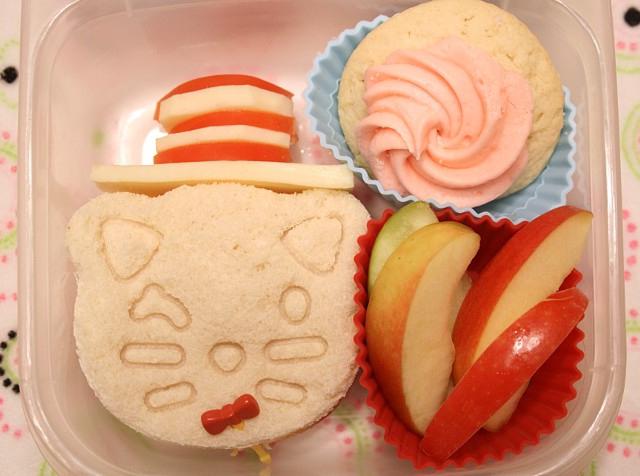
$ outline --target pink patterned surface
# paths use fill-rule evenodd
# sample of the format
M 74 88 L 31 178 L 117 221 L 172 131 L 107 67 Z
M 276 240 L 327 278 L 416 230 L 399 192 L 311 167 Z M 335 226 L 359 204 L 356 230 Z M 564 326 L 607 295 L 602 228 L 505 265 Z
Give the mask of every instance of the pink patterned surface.
M 582 473 L 586 475 L 637 475 L 640 462 L 640 380 L 637 373 L 640 365 L 640 102 L 640 0 L 612 0 L 614 10 L 620 103 L 621 144 L 621 161 L 624 211 L 623 216 L 625 264 L 624 274 L 627 294 L 626 317 L 628 354 L 627 387 L 620 412 L 606 444 L 595 461 Z M 19 399 L 19 372 L 16 355 L 20 337 L 15 335 L 17 314 L 16 261 L 16 186 L 17 164 L 16 136 L 19 71 L 19 0 L 1 0 L 0 5 L 0 72 L 5 72 L 0 82 L 0 357 L 0 469 L 0 475 L 50 475 L 54 472 L 43 460 L 27 430 Z M 372 452 L 391 451 L 382 443 L 380 431 L 359 424 L 363 416 L 371 418 L 370 412 L 360 398 L 354 398 L 344 402 L 324 423 L 342 449 L 342 456 L 354 474 L 366 474 L 366 456 Z M 12 75 L 9 66 L 18 68 L 18 78 L 9 84 Z
M 16 143 L 19 72 L 19 52 L 18 35 L 19 0 L 3 0 L 0 4 L 0 359 L 0 475 L 47 474 L 50 470 L 39 453 L 27 429 L 19 399 L 19 374 L 17 358 L 17 350 L 18 342 L 16 333 L 17 305 L 16 270 L 17 270 L 16 227 L 17 147 Z M 12 76 L 11 66 L 18 70 L 18 78 L 11 82 Z

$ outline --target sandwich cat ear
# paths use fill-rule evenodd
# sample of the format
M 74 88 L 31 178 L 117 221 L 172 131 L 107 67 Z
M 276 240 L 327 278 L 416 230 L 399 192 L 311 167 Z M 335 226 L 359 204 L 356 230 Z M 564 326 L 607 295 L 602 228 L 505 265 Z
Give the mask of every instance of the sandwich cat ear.
M 128 219 L 110 218 L 103 222 L 101 226 L 101 235 L 103 246 L 103 251 L 106 262 L 113 275 L 118 279 L 126 280 L 130 279 L 147 267 L 158 250 L 162 239 L 162 234 L 150 225 Z
M 320 274 L 332 272 L 335 267 L 342 244 L 344 231 L 342 222 L 339 218 L 331 217 L 312 217 L 287 230 L 281 237 L 282 244 L 300 265 L 313 273 Z

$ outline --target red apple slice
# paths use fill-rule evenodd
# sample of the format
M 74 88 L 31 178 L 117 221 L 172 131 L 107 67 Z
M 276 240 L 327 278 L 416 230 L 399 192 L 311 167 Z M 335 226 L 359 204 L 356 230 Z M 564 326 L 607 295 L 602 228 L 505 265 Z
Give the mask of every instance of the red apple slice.
M 366 337 L 370 361 L 377 380 L 390 406 L 407 427 L 419 434 L 423 433 L 428 423 L 447 395 L 454 356 L 454 350 L 451 339 L 451 316 L 454 310 L 457 290 L 461 279 L 479 247 L 480 237 L 466 226 L 452 222 L 430 224 L 411 234 L 390 256 L 382 268 L 372 292 L 366 316 Z
M 247 85 L 283 95 L 289 98 L 293 97 L 292 93 L 274 84 L 253 76 L 236 74 L 227 74 L 223 75 L 214 75 L 196 78 L 183 83 L 175 87 L 158 101 L 154 115 L 154 119 L 158 120 L 160 113 L 160 104 L 165 100 L 176 95 L 192 92 L 209 88 L 224 86 Z
M 194 117 L 179 124 L 169 131 L 171 134 L 190 131 L 207 127 L 217 126 L 240 125 L 244 125 L 267 129 L 268 130 L 286 133 L 290 135 L 294 134 L 294 121 L 293 117 L 288 117 L 261 111 L 218 111 Z
M 291 162 L 290 153 L 289 149 L 268 144 L 264 144 L 249 142 L 213 142 L 211 143 L 197 143 L 173 148 L 162 151 L 156 154 L 154 158 L 154 164 L 162 164 L 211 161 L 254 161 L 277 162 Z
M 454 327 L 453 340 L 456 351 L 456 359 L 454 365 L 454 381 L 458 382 L 464 374 L 494 340 L 499 335 L 520 316 L 547 296 L 556 291 L 578 262 L 582 254 L 591 224 L 592 214 L 574 207 L 563 206 L 546 213 L 525 226 L 510 239 L 486 266 L 474 282 L 461 307 Z M 496 430 L 506 423 L 517 406 L 518 398 L 514 397 L 513 401 L 490 422 L 489 429 Z
M 171 131 L 177 125 L 198 116 L 221 111 L 257 111 L 275 114 L 280 116 L 293 117 L 293 105 L 291 93 L 273 84 L 252 76 L 242 75 L 216 75 L 195 79 L 179 85 L 158 101 L 154 117 L 167 131 Z
M 553 294 L 528 311 L 505 330 L 484 352 L 463 376 L 433 418 L 427 428 L 420 445 L 424 452 L 440 462 L 449 457 L 476 433 L 494 413 L 500 409 L 534 374 L 566 338 L 582 317 L 588 305 L 588 298 L 576 288 L 570 288 Z

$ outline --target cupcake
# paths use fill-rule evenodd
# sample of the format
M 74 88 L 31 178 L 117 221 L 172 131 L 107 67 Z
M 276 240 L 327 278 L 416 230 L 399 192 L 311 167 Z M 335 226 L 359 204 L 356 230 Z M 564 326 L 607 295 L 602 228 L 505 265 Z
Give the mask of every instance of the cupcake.
M 343 33 L 317 62 L 307 94 L 310 114 L 323 143 L 338 152 L 338 158 L 350 162 L 365 181 L 384 195 L 397 201 L 424 200 L 439 206 L 445 205 L 519 219 L 534 217 L 524 211 L 535 198 L 549 201 L 544 211 L 564 203 L 566 193 L 571 186 L 573 144 L 570 106 L 566 115 L 563 89 L 558 74 L 543 46 L 521 21 L 507 12 L 480 0 L 434 0 L 403 11 L 389 19 L 381 18 Z M 327 75 L 334 75 L 337 94 L 332 98 Z M 322 107 L 335 117 L 322 116 Z M 552 194 L 539 188 L 544 186 L 553 188 Z M 524 212 L 514 216 L 514 207 Z M 556 149 L 560 137 L 564 144 Z M 548 181 L 540 174 L 548 172 Z M 337 73 L 341 58 L 343 67 Z

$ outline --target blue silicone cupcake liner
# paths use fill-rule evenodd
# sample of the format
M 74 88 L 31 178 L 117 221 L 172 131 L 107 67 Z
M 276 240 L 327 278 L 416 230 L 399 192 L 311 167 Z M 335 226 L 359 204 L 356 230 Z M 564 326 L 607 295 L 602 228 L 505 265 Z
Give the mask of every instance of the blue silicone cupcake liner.
M 310 119 L 312 131 L 318 135 L 321 145 L 331 151 L 337 160 L 343 162 L 372 189 L 391 202 L 399 206 L 420 200 L 412 195 L 403 195 L 393 190 L 387 190 L 373 177 L 369 171 L 358 164 L 346 143 L 339 119 L 337 95 L 342 72 L 351 54 L 368 33 L 389 18 L 385 16 L 379 16 L 371 21 L 361 21 L 354 28 L 345 30 L 336 38 L 329 42 L 324 52 L 315 59 L 313 67 L 308 79 L 308 86 L 304 93 L 306 104 L 306 111 Z M 576 168 L 574 157 L 576 150 L 575 136 L 576 130 L 576 109 L 571 100 L 569 91 L 565 86 L 564 124 L 556 147 L 547 165 L 535 181 L 521 191 L 472 209 L 459 207 L 446 203 L 439 203 L 433 200 L 427 202 L 438 208 L 450 207 L 456 212 L 469 211 L 476 217 L 489 216 L 494 220 L 507 219 L 515 223 L 532 219 L 554 208 L 566 204 L 566 196 L 573 186 L 572 176 Z

